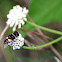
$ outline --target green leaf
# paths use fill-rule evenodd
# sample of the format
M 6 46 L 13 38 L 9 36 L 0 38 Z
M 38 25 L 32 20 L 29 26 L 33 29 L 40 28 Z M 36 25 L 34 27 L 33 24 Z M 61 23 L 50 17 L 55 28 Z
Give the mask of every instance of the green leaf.
M 49 23 L 53 21 L 55 21 L 62 22 L 62 0 L 32 0 L 31 3 L 30 9 L 29 12 L 30 17 L 31 17 L 36 24 L 40 25 L 44 25 Z M 35 28 L 33 27 L 28 24 L 27 24 L 23 27 L 26 29 L 33 30 Z
M 42 25 L 46 24 L 54 20 L 60 20 L 58 21 L 62 20 L 62 16 L 61 18 L 62 12 L 62 0 L 41 0 L 37 1 L 39 0 L 33 0 L 35 1 L 32 0 L 32 1 L 29 14 L 30 14 L 30 15 L 34 21 L 36 23 Z

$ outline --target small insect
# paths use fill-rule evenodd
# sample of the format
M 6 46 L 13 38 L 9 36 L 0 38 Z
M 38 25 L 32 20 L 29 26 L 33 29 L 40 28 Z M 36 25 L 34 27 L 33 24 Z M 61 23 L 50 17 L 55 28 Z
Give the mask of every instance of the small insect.
M 6 38 L 4 41 L 4 44 L 7 44 L 14 40 L 15 38 L 19 36 L 19 32 L 16 31 L 7 37 Z
M 8 44 L 7 45 L 12 47 L 13 50 L 17 49 L 21 49 L 19 48 L 22 47 L 24 44 L 24 39 L 20 33 L 16 31 L 7 37 L 6 38 L 4 41 L 4 44 Z

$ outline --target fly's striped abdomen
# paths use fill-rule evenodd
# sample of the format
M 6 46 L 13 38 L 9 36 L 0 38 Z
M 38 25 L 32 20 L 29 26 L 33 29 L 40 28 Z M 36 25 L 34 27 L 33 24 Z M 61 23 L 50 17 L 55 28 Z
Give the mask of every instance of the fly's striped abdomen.
M 7 44 L 14 40 L 15 38 L 19 36 L 19 33 L 16 31 L 7 37 L 6 38 L 4 41 L 4 44 Z

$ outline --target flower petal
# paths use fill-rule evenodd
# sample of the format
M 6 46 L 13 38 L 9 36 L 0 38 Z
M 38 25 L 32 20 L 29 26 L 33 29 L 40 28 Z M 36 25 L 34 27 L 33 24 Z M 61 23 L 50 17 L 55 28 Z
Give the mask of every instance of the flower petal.
M 16 23 L 13 28 L 13 31 L 17 30 L 16 29 L 16 25 L 17 27 Z
M 18 23 L 18 28 L 21 28 L 21 23 Z

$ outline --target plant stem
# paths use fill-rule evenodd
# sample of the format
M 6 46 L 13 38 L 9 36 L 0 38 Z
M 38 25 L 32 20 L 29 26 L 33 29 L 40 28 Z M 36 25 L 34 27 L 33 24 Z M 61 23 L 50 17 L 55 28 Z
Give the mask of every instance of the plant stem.
M 27 23 L 31 25 L 41 29 L 47 31 L 55 34 L 62 35 L 62 32 L 54 30 L 44 27 L 40 26 L 30 22 L 26 21 Z
M 29 47 L 31 47 L 31 45 L 25 38 L 25 44 Z
M 43 45 L 42 45 L 35 47 L 30 47 L 24 46 L 21 48 L 28 49 L 34 49 L 35 50 L 41 48 L 46 47 L 55 43 L 61 40 L 62 38 L 62 37 L 61 37 L 57 38 L 57 39 L 50 42 Z
M 47 43 L 49 42 L 48 39 L 52 40 L 53 42 L 53 39 L 43 34 L 43 33 L 40 29 L 36 27 L 36 29 L 40 34 Z M 62 62 L 62 57 L 52 45 L 48 46 L 50 47 L 52 51 L 57 55 L 55 56 L 59 56 L 58 57 Z M 35 24 L 31 17 L 30 18 L 29 13 L 27 16 L 30 21 Z M 56 43 L 58 43 L 57 41 Z M 41 47 L 41 49 L 42 49 L 42 48 Z
M 6 25 L 2 32 L 0 36 L 0 41 L 8 28 L 9 26 L 10 25 Z

